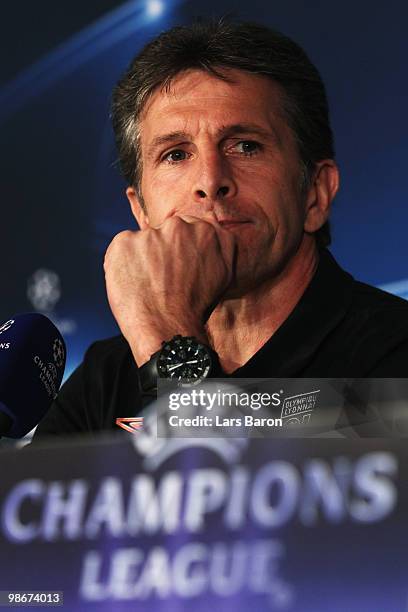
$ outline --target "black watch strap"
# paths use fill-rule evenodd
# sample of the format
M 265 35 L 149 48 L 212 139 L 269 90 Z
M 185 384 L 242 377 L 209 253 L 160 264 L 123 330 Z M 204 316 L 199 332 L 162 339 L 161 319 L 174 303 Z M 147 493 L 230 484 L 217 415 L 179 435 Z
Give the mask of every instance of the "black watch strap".
M 153 354 L 147 362 L 145 363 L 138 369 L 141 391 L 145 393 L 154 393 L 157 388 L 158 371 L 157 366 L 157 361 L 159 354 L 160 356 L 161 349 Z

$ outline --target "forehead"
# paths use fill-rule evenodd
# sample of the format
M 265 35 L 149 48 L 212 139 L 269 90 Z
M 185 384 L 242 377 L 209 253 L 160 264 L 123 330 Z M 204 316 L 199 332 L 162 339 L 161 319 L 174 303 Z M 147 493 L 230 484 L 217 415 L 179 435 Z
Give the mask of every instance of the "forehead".
M 154 92 L 146 104 L 139 122 L 142 141 L 146 144 L 163 131 L 170 132 L 182 131 L 195 133 L 203 129 L 216 132 L 224 125 L 241 123 L 259 125 L 260 128 L 288 130 L 283 109 L 283 91 L 279 84 L 266 76 L 253 74 L 235 70 L 221 70 L 228 80 L 223 80 L 202 70 L 190 70 L 176 76 L 166 90 L 159 89 Z

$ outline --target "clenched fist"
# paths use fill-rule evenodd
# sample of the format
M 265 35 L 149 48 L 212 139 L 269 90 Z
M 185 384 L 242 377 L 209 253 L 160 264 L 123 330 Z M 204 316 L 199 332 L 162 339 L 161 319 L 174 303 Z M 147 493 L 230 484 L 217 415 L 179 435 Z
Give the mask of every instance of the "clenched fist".
M 160 347 L 163 340 L 167 340 L 177 334 L 196 337 L 202 341 L 208 343 L 204 326 L 209 316 L 233 280 L 236 245 L 234 236 L 218 224 L 214 218 L 206 220 L 190 217 L 171 216 L 157 228 L 147 228 L 141 231 L 124 231 L 115 236 L 106 253 L 104 265 L 108 299 L 113 314 L 123 334 L 129 343 L 136 361 L 139 366 L 148 360 Z

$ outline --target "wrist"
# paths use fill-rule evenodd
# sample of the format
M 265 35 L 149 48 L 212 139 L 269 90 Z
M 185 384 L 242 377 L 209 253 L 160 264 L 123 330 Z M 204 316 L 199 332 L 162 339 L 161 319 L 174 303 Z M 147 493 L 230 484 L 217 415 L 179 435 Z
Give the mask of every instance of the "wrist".
M 161 349 L 163 342 L 171 340 L 174 336 L 179 335 L 187 337 L 194 337 L 205 345 L 209 346 L 209 340 L 204 328 L 191 325 L 178 325 L 176 326 L 168 326 L 160 328 L 149 328 L 143 327 L 141 333 L 132 337 L 126 337 L 135 360 L 138 367 L 141 367 L 145 363 L 150 360 L 151 356 Z

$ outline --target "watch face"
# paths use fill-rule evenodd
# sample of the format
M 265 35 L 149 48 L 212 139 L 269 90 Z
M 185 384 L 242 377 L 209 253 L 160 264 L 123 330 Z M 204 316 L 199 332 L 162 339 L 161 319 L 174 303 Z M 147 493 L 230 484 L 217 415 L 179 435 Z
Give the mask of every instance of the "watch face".
M 197 384 L 202 380 L 208 376 L 212 363 L 211 357 L 208 348 L 201 344 L 194 338 L 189 338 L 177 336 L 170 341 L 165 343 L 158 359 L 157 366 L 160 377 L 174 380 L 186 385 Z

